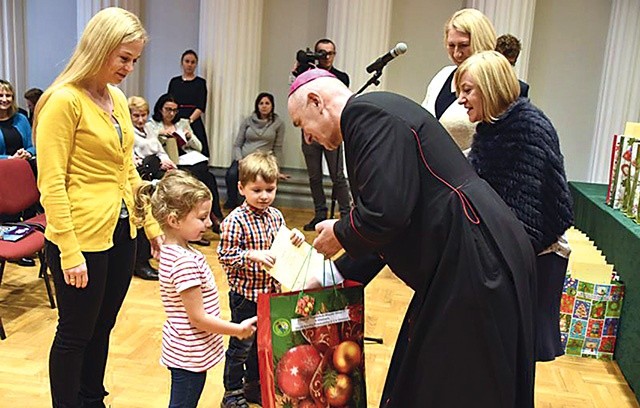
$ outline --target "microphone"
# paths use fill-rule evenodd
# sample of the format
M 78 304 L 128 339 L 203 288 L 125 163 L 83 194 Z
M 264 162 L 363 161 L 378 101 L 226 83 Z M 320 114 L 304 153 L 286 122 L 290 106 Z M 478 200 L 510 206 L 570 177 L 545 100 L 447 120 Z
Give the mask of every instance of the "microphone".
M 366 67 L 366 71 L 369 73 L 380 70 L 389 62 L 398 56 L 404 54 L 407 50 L 407 46 L 404 42 L 400 42 L 392 49 L 384 55 L 380 57 L 373 63 Z

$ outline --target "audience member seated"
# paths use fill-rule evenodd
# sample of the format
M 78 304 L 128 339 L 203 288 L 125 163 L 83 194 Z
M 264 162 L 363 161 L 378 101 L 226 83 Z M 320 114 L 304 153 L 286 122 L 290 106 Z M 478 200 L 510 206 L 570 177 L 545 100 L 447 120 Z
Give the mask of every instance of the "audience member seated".
M 33 114 L 37 103 L 40 97 L 43 93 L 43 90 L 36 88 L 31 88 L 25 92 L 24 97 L 26 101 L 28 109 L 28 115 L 29 123 L 32 124 L 33 120 Z
M 148 122 L 149 106 L 144 98 L 137 96 L 133 96 L 127 99 L 135 134 L 134 145 L 134 163 L 138 172 L 142 178 L 149 181 L 159 179 L 163 177 L 166 170 L 175 169 L 176 165 L 169 159 L 160 142 L 157 138 L 148 137 L 145 126 Z M 158 272 L 151 267 L 149 261 L 150 247 L 150 243 L 143 231 L 139 228 L 137 236 L 137 245 L 136 260 L 134 270 L 134 275 L 146 280 L 158 280 Z
M 454 13 L 444 26 L 444 44 L 450 60 L 454 63 L 441 69 L 430 82 L 422 106 L 439 120 L 463 152 L 470 147 L 476 124 L 469 121 L 468 116 L 464 108 L 455 102 L 457 98 L 455 91 L 454 75 L 458 66 L 464 62 L 469 56 L 481 51 L 494 50 L 496 43 L 496 35 L 494 27 L 488 18 L 481 12 L 475 9 L 463 9 Z
M 165 151 L 160 140 L 156 137 L 154 132 L 148 132 L 146 128 L 151 125 L 148 122 L 149 106 L 144 98 L 137 96 L 133 96 L 128 99 L 128 103 L 135 132 L 134 149 L 134 162 L 138 171 L 143 179 L 148 180 L 161 179 L 164 175 L 165 171 L 177 168 L 176 164 L 171 160 Z
M 223 217 L 220 206 L 217 185 L 215 178 L 209 170 L 207 157 L 201 154 L 202 145 L 196 136 L 195 138 L 188 119 L 178 119 L 176 115 L 178 110 L 178 105 L 174 97 L 170 94 L 164 94 L 159 97 L 154 107 L 152 119 L 145 127 L 149 138 L 165 139 L 172 138 L 176 139 L 180 152 L 178 168 L 188 171 L 205 184 L 211 191 L 213 198 L 211 216 L 213 232 L 219 233 L 219 227 L 220 221 Z M 201 240 L 203 245 L 207 240 Z
M 240 126 L 233 148 L 233 161 L 226 173 L 227 200 L 224 207 L 228 209 L 233 209 L 239 205 L 238 188 L 238 161 L 256 151 L 272 152 L 281 166 L 282 162 L 282 151 L 285 129 L 284 123 L 274 111 L 274 98 L 272 94 L 264 92 L 258 95 L 254 104 L 254 112 L 244 120 Z M 290 177 L 280 172 L 279 179 L 283 180 Z
M 28 160 L 35 156 L 35 149 L 32 143 L 31 132 L 31 127 L 26 116 L 18 112 L 13 86 L 8 82 L 0 79 L 0 159 L 16 158 Z
M 10 82 L 4 80 L 0 80 L 0 159 L 18 159 L 29 160 L 35 175 L 36 173 L 35 158 L 35 150 L 32 144 L 31 137 L 31 127 L 26 116 L 19 112 L 15 98 L 15 94 L 14 89 Z M 35 266 L 35 259 L 27 258 L 23 258 L 15 261 L 19 266 Z M 15 218 L 4 217 L 0 218 L 0 222 L 13 222 L 21 220 L 19 216 Z M 2 175 L 3 178 L 9 175 Z
M 514 36 L 510 34 L 503 34 L 497 38 L 496 50 L 504 56 L 514 68 L 521 51 L 521 42 Z M 519 79 L 520 95 L 522 97 L 528 97 L 529 88 L 529 84 Z

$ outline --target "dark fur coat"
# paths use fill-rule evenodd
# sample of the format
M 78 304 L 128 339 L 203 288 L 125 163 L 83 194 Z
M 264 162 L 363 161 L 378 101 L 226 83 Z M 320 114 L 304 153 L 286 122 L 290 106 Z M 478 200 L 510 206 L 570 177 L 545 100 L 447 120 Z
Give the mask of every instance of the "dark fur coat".
M 522 223 L 532 242 L 535 252 L 539 253 L 555 242 L 573 222 L 572 202 L 565 173 L 563 160 L 556 131 L 548 118 L 526 98 L 519 98 L 493 123 L 482 123 L 478 124 L 469 156 L 469 160 L 480 176 L 488 182 L 511 208 Z

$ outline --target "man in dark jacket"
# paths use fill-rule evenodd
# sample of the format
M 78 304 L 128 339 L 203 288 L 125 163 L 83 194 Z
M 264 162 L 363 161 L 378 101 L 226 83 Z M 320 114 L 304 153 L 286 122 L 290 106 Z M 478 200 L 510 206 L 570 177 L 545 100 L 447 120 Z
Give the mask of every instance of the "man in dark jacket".
M 302 128 L 306 136 L 331 149 L 336 149 L 344 140 L 347 169 L 355 203 L 348 216 L 319 223 L 314 247 L 329 258 L 343 248 L 348 253 L 336 263 L 345 277 L 367 283 L 385 263 L 402 280 L 415 291 L 397 340 L 380 407 L 533 407 L 534 372 L 533 291 L 535 286 L 534 255 L 523 227 L 496 193 L 475 172 L 439 122 L 417 104 L 399 95 L 382 92 L 370 93 L 357 97 L 328 71 L 312 70 L 299 76 L 290 88 L 289 111 L 294 124 Z
M 314 141 L 305 139 L 302 134 L 302 150 L 307 168 L 314 207 L 314 218 L 304 226 L 304 230 L 313 231 L 317 223 L 327 218 L 328 209 L 323 184 L 322 158 L 325 158 L 332 183 L 332 199 L 338 202 L 340 214 L 344 216 L 348 213 L 350 205 L 349 187 L 343 169 L 343 156 L 342 149 L 327 150 L 320 144 Z M 348 87 L 350 82 L 348 74 L 335 68 L 333 64 L 336 53 L 335 44 L 329 39 L 324 38 L 317 41 L 314 48 L 314 53 L 320 53 L 325 56 L 318 60 L 318 67 L 330 72 L 338 78 L 342 83 Z

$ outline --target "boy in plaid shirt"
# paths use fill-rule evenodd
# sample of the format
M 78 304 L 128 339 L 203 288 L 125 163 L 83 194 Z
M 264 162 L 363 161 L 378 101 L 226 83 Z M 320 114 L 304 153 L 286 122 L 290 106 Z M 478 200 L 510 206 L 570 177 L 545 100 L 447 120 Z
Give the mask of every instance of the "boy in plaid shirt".
M 280 292 L 280 285 L 266 272 L 265 267 L 273 267 L 276 258 L 269 249 L 280 227 L 285 224 L 284 217 L 279 210 L 271 206 L 275 198 L 279 170 L 275 157 L 269 153 L 255 152 L 242 159 L 239 163 L 239 175 L 238 190 L 245 198 L 245 202 L 230 213 L 221 224 L 220 243 L 218 249 L 218 259 L 227 275 L 229 287 L 229 303 L 233 322 L 240 322 L 257 314 L 257 297 L 259 293 Z M 255 337 L 242 340 L 231 336 L 226 354 L 224 377 L 225 394 L 221 406 L 225 408 L 240 408 L 248 407 L 248 402 L 261 404 L 257 352 Z M 299 246 L 304 240 L 304 234 L 293 228 L 291 236 L 292 244 Z

